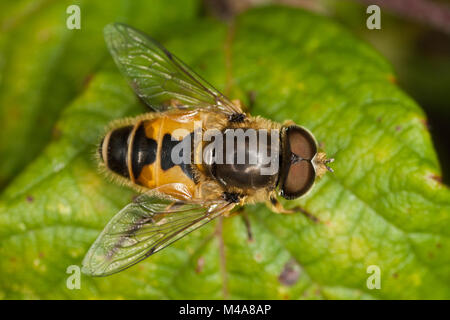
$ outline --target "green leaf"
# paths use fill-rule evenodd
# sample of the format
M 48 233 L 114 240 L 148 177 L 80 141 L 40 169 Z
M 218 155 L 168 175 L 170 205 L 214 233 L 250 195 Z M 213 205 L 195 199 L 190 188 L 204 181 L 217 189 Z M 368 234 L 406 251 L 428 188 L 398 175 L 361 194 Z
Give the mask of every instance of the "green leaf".
M 416 104 L 395 86 L 393 72 L 389 64 L 372 49 L 329 20 L 300 10 L 277 7 L 266 7 L 243 13 L 231 26 L 207 20 L 184 24 L 164 45 L 231 98 L 242 98 L 248 105 L 250 96 L 255 97 L 251 112 L 280 121 L 291 119 L 312 131 L 328 155 L 335 158 L 335 174 L 328 174 L 318 182 L 312 192 L 297 201 L 285 202 L 288 207 L 298 206 L 319 220 L 315 222 L 302 214 L 280 215 L 272 213 L 262 205 L 247 206 L 242 214 L 214 222 L 194 232 L 161 252 L 125 271 L 105 278 L 92 278 L 81 275 L 81 290 L 71 290 L 66 286 L 68 266 L 80 264 L 88 248 L 111 217 L 132 198 L 132 193 L 123 187 L 112 184 L 98 172 L 92 155 L 104 125 L 110 120 L 144 111 L 118 72 L 103 69 L 95 75 L 84 92 L 63 112 L 56 126 L 62 132 L 44 151 L 2 194 L 0 208 L 0 275 L 0 298 L 154 298 L 158 299 L 197 298 L 343 299 L 348 298 L 373 299 L 450 298 L 450 194 L 448 188 L 439 182 L 440 168 L 425 123 L 424 114 Z M 369 289 L 367 267 L 377 265 L 381 273 L 381 289 Z M 253 240 L 249 242 L 244 215 L 249 218 Z

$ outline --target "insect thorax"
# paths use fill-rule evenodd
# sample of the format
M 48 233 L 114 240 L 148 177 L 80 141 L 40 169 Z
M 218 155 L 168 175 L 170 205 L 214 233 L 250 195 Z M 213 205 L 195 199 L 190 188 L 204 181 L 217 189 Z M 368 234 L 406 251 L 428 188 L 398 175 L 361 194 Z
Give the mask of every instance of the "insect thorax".
M 259 188 L 271 189 L 275 188 L 278 177 L 279 157 L 279 134 L 272 134 L 270 130 L 256 130 L 250 127 L 244 127 L 242 128 L 227 128 L 222 131 L 222 143 L 212 146 L 216 141 L 211 142 L 205 149 L 205 158 L 209 162 L 206 166 L 210 175 L 220 183 L 226 190 L 235 189 L 241 189 L 245 194 Z

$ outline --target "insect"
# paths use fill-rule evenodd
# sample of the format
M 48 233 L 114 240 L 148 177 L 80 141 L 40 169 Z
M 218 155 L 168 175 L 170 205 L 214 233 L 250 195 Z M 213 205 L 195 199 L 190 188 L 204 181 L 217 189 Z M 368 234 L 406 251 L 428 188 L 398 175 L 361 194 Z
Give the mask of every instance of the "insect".
M 113 122 L 98 148 L 100 166 L 115 179 L 138 190 L 141 194 L 113 217 L 91 247 L 83 260 L 83 272 L 93 276 L 102 276 L 115 273 L 131 266 L 166 247 L 195 229 L 220 216 L 228 214 L 235 206 L 258 202 L 266 202 L 275 211 L 284 212 L 276 197 L 295 199 L 305 194 L 313 185 L 316 178 L 331 169 L 326 165 L 333 159 L 327 159 L 325 153 L 319 152 L 315 138 L 308 130 L 289 121 L 282 124 L 244 113 L 239 101 L 231 101 L 190 69 L 180 60 L 155 41 L 139 31 L 123 24 L 112 24 L 105 27 L 105 37 L 107 45 L 120 71 L 130 82 L 136 94 L 155 111 L 133 118 Z M 234 131 L 245 134 L 240 143 L 226 144 L 211 144 L 220 140 L 216 134 L 225 136 Z M 215 139 L 195 139 L 195 133 L 215 132 Z M 186 162 L 173 161 L 174 149 L 183 146 L 178 153 Z M 252 138 L 246 134 L 252 130 L 258 133 Z M 231 161 L 218 161 L 220 154 Z M 269 152 L 272 156 L 268 163 L 265 157 Z M 233 135 L 230 141 L 237 141 L 239 137 Z M 276 169 L 270 171 L 272 164 Z

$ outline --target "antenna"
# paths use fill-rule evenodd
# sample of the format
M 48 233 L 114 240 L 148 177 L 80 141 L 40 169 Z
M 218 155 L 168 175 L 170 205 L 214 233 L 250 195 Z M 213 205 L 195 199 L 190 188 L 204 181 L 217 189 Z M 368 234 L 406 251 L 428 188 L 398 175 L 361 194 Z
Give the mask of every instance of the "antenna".
M 333 173 L 335 171 L 332 168 L 326 165 L 327 163 L 331 163 L 334 162 L 334 158 L 329 158 L 331 159 L 327 159 L 324 161 L 324 165 L 328 171 Z

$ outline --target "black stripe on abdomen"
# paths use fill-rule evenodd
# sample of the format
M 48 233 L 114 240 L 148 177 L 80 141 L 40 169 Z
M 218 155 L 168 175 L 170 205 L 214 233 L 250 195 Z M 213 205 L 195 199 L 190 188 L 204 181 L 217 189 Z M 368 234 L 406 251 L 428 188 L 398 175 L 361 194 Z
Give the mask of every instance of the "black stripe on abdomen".
M 146 165 L 149 165 L 155 162 L 157 153 L 157 142 L 152 139 L 147 137 L 145 131 L 144 122 L 141 122 L 135 133 L 132 149 L 132 153 L 131 157 L 132 163 L 132 170 L 134 178 L 137 179 Z
M 127 126 L 120 128 L 116 129 L 111 132 L 110 137 L 108 141 L 107 152 L 107 164 L 108 168 L 116 173 L 125 177 L 129 178 L 129 173 L 126 160 L 127 160 L 128 142 L 129 136 L 134 126 Z
M 191 145 L 192 150 L 192 146 L 193 132 L 191 135 L 187 135 L 181 142 L 176 140 L 172 141 L 172 137 L 170 134 L 166 133 L 163 138 L 162 142 L 160 158 L 161 165 L 161 169 L 165 171 L 175 166 L 175 164 L 172 160 L 171 154 L 174 147 L 179 143 L 183 143 L 185 139 L 190 139 Z M 194 181 L 194 177 L 190 163 L 186 163 L 182 162 L 181 164 L 177 164 L 182 170 L 190 179 Z M 182 160 L 183 156 L 183 152 L 179 155 Z M 190 160 L 192 160 L 190 154 L 189 156 Z

